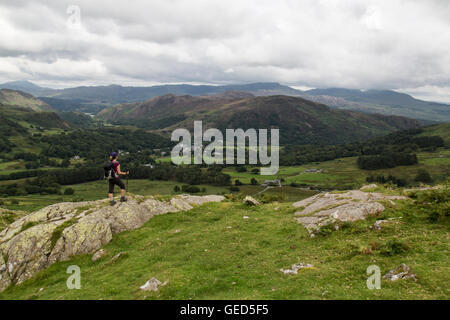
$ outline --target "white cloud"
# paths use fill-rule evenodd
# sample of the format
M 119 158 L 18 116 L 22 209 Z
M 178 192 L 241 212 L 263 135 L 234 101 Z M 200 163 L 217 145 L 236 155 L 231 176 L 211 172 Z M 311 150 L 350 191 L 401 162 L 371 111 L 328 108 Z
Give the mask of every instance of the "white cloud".
M 0 80 L 30 79 L 38 83 L 52 83 L 59 86 L 69 83 L 105 84 L 112 83 L 132 84 L 178 82 L 207 83 L 228 83 L 266 81 L 276 81 L 293 86 L 370 88 L 399 89 L 447 101 L 450 79 L 450 2 L 441 0 L 428 1 L 406 0 L 283 0 L 279 1 L 257 0 L 237 1 L 199 0 L 185 1 L 181 0 L 123 1 L 102 0 L 98 1 L 78 0 L 77 4 L 81 10 L 81 28 L 68 28 L 66 8 L 73 3 L 65 0 L 33 1 L 17 0 L 0 6 Z

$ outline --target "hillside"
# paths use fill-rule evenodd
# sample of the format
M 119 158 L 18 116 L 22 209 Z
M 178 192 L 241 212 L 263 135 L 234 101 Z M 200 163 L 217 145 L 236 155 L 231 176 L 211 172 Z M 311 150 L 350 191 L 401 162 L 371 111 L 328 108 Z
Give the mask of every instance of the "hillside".
M 281 143 L 302 144 L 312 143 L 327 144 L 348 142 L 362 139 L 401 129 L 415 128 L 421 125 L 418 121 L 401 117 L 363 114 L 364 113 L 332 109 L 324 105 L 316 103 L 297 97 L 282 96 L 250 97 L 235 94 L 201 97 L 167 95 L 151 99 L 144 102 L 120 105 L 106 109 L 99 113 L 97 117 L 119 124 L 133 124 L 147 129 L 158 130 L 162 132 L 169 132 L 173 129 L 183 127 L 191 129 L 195 120 L 202 120 L 205 127 L 212 127 L 221 129 L 230 128 L 280 128 Z
M 437 124 L 425 127 L 424 132 L 420 135 L 427 136 L 433 136 L 433 135 L 442 137 L 444 139 L 446 147 L 450 148 L 450 123 L 445 123 L 443 124 Z
M 23 135 L 30 126 L 34 126 L 42 128 L 55 128 L 66 129 L 71 128 L 69 124 L 58 116 L 50 106 L 29 94 L 24 92 L 6 89 L 0 89 L 0 118 L 2 118 L 3 128 L 5 130 L 10 130 L 8 137 L 17 134 Z
M 30 94 L 20 91 L 7 89 L 0 89 L 0 105 L 7 106 L 13 108 L 19 108 L 28 109 L 35 112 L 49 112 L 54 111 L 49 105 L 42 101 L 36 98 Z

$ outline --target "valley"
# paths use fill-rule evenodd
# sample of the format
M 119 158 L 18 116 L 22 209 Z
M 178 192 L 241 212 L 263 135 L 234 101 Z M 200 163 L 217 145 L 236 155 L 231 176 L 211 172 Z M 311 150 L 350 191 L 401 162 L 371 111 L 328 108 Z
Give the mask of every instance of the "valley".
M 194 207 L 190 210 L 154 217 L 139 228 L 115 235 L 104 247 L 106 258 L 93 262 L 90 254 L 73 255 L 68 260 L 54 263 L 31 278 L 0 293 L 0 299 L 249 299 L 395 299 L 401 296 L 406 299 L 446 299 L 449 290 L 442 283 L 448 282 L 446 240 L 449 225 L 448 188 L 450 173 L 450 127 L 448 123 L 427 125 L 421 120 L 335 109 L 300 97 L 231 91 L 206 95 L 183 95 L 167 94 L 138 102 L 129 102 L 103 108 L 94 116 L 86 115 L 78 105 L 71 111 L 65 111 L 23 92 L 1 89 L 0 112 L 2 127 L 0 174 L 0 234 L 25 217 L 56 205 L 77 206 L 81 203 L 101 208 L 107 192 L 102 166 L 111 150 L 119 150 L 121 163 L 130 172 L 128 196 L 132 201 L 172 201 L 183 194 L 199 196 L 221 195 L 224 201 Z M 169 155 L 174 142 L 170 142 L 170 133 L 181 126 L 192 130 L 193 120 L 202 120 L 208 128 L 279 128 L 281 133 L 280 168 L 276 175 L 260 176 L 261 165 L 207 165 L 173 166 Z M 324 226 L 313 239 L 303 225 L 295 222 L 295 203 L 318 195 L 354 192 L 369 184 L 369 192 L 406 198 L 398 201 L 382 201 L 383 211 L 351 223 L 338 224 L 338 231 Z M 382 280 L 383 291 L 368 291 L 365 286 L 366 266 L 374 261 L 386 272 L 401 263 L 411 266 L 419 278 L 417 282 L 392 283 Z M 83 269 L 83 292 L 65 290 L 66 268 L 74 263 Z M 149 293 L 139 290 L 150 274 L 167 283 L 160 291 Z M 279 270 L 299 262 L 311 263 L 313 267 L 300 272 L 299 276 L 287 276 Z M 372 226 L 378 221 L 401 220 L 375 231 Z M 32 227 L 40 232 L 37 224 L 22 225 L 18 237 Z M 248 195 L 260 204 L 252 207 L 244 202 Z M 271 181 L 281 183 L 282 187 L 270 186 Z M 431 197 L 437 201 L 432 205 L 426 199 Z M 431 268 L 427 263 L 430 259 L 436 261 Z M 71 219 L 63 231 L 70 230 Z

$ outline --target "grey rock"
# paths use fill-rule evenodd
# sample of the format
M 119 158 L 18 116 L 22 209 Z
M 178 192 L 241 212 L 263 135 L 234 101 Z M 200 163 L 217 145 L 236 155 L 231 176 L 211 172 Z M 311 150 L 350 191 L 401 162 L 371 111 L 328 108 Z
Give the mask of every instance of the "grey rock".
M 322 193 L 295 203 L 292 205 L 300 210 L 294 213 L 294 217 L 296 221 L 304 225 L 310 234 L 312 235 L 323 226 L 340 222 L 352 222 L 364 219 L 368 216 L 377 214 L 385 210 L 384 206 L 377 201 L 384 200 L 394 200 L 407 199 L 407 197 L 401 196 L 389 196 L 378 193 L 364 192 L 360 190 L 352 190 L 341 193 Z
M 167 281 L 166 281 L 163 283 L 154 277 L 149 280 L 142 286 L 140 288 L 141 290 L 146 291 L 154 291 L 154 292 L 158 291 L 160 287 L 164 286 L 169 282 Z
M 368 184 L 370 185 L 365 185 L 360 188 L 360 190 L 364 190 L 373 189 L 378 187 L 377 184 Z
M 250 196 L 246 196 L 243 200 L 243 203 L 250 206 L 259 206 L 260 204 L 257 200 Z
M 307 269 L 315 267 L 311 264 L 299 263 L 297 264 L 293 264 L 291 267 L 291 269 L 280 269 L 281 272 L 285 274 L 298 274 L 299 270 L 303 269 Z
M 99 249 L 101 250 L 97 250 L 92 257 L 91 261 L 94 262 L 100 259 L 105 255 L 107 254 L 107 251 L 104 249 Z
M 128 253 L 124 252 L 119 252 L 119 253 L 113 256 L 114 257 L 110 259 L 107 263 L 108 264 L 112 264 L 119 260 L 122 257 L 128 256 Z
M 403 263 L 394 269 L 390 270 L 387 274 L 383 276 L 383 279 L 391 280 L 392 281 L 396 281 L 400 279 L 411 279 L 416 282 L 417 281 L 416 274 L 412 273 L 410 269 L 406 264 Z

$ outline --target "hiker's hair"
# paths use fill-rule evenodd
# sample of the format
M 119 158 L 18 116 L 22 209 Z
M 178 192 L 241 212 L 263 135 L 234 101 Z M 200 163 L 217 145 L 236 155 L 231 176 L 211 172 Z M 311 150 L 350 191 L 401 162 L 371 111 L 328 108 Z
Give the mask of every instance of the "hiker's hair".
M 111 156 L 109 157 L 111 162 L 113 160 L 118 158 L 117 157 L 116 155 L 116 157 Z

